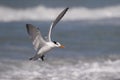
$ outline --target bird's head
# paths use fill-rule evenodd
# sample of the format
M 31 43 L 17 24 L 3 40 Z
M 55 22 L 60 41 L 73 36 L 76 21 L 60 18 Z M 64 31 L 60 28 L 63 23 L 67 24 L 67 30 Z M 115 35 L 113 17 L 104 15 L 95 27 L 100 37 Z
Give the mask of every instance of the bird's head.
M 64 45 L 62 45 L 58 42 L 54 41 L 52 42 L 54 43 L 56 47 L 63 48 L 64 48 Z

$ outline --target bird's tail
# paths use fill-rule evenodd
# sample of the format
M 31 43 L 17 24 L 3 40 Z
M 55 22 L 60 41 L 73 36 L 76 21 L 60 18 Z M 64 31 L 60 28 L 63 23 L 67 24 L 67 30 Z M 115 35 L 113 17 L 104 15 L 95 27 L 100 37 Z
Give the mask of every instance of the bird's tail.
M 39 59 L 40 57 L 42 61 L 44 61 L 44 57 L 46 56 L 42 55 L 41 57 L 37 56 L 36 56 L 29 58 L 29 60 L 33 60 L 34 61 Z
M 29 58 L 29 60 L 34 60 L 32 61 L 38 60 L 39 57 L 34 57 L 36 56 Z
M 32 57 L 30 58 L 29 59 L 29 60 L 33 60 L 33 57 Z

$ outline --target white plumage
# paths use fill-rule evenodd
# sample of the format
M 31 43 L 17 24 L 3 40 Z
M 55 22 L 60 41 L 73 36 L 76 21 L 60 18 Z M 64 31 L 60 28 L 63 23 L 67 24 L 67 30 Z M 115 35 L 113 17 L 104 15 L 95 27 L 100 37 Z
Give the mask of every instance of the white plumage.
M 69 8 L 65 8 L 57 17 L 52 23 L 50 27 L 47 39 L 49 40 L 47 40 L 43 39 L 43 38 L 39 29 L 39 28 L 36 27 L 31 24 L 26 24 L 27 31 L 30 37 L 30 40 L 31 38 L 35 51 L 36 49 L 36 54 L 31 58 L 29 59 L 32 60 L 38 60 L 40 57 L 42 61 L 44 61 L 44 57 L 45 53 L 46 53 L 53 48 L 56 47 L 64 48 L 65 47 L 58 42 L 54 41 L 51 40 L 51 34 L 52 30 L 55 26 L 61 19 L 67 11 Z

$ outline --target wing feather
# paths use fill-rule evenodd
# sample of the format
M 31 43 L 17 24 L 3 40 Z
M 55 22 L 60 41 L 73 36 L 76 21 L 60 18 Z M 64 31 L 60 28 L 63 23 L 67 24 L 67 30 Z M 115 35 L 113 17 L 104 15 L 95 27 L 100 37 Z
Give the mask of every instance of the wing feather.
M 39 49 L 44 45 L 45 41 L 42 36 L 39 30 L 39 28 L 37 28 L 31 24 L 26 24 L 27 31 L 30 37 L 30 39 L 31 39 L 34 46 L 34 48 L 37 52 L 38 50 Z
M 48 36 L 48 40 L 51 41 L 51 32 L 52 30 L 55 26 L 62 18 L 68 10 L 69 8 L 68 7 L 64 9 L 57 17 L 52 23 L 49 30 Z

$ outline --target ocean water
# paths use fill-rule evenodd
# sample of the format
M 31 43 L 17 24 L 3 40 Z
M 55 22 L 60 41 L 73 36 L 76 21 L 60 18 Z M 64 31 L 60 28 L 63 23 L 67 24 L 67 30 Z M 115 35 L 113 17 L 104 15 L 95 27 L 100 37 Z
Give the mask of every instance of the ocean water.
M 105 0 L 107 1 L 102 0 L 98 2 L 97 0 L 90 0 L 93 2 L 87 1 L 82 1 L 76 0 L 75 2 L 71 1 L 68 2 L 63 0 L 59 1 L 54 1 L 54 6 L 51 1 L 46 1 L 40 0 L 42 1 L 37 0 L 33 2 L 33 0 L 30 1 L 24 0 L 24 3 L 20 1 L 12 0 L 11 1 L 5 0 L 1 0 L 0 3 L 0 80 L 120 80 L 120 12 L 120 2 L 116 0 Z M 69 10 L 60 22 L 57 24 L 52 33 L 52 39 L 59 42 L 66 47 L 63 49 L 56 48 L 49 52 L 45 57 L 45 61 L 43 63 L 41 60 L 35 61 L 29 61 L 29 58 L 33 56 L 35 52 L 31 41 L 27 33 L 25 25 L 28 23 L 30 23 L 40 28 L 41 33 L 45 36 L 47 35 L 50 25 L 52 21 L 66 6 L 70 6 Z M 16 4 L 12 3 L 16 2 Z M 23 4 L 23 6 L 20 5 Z

